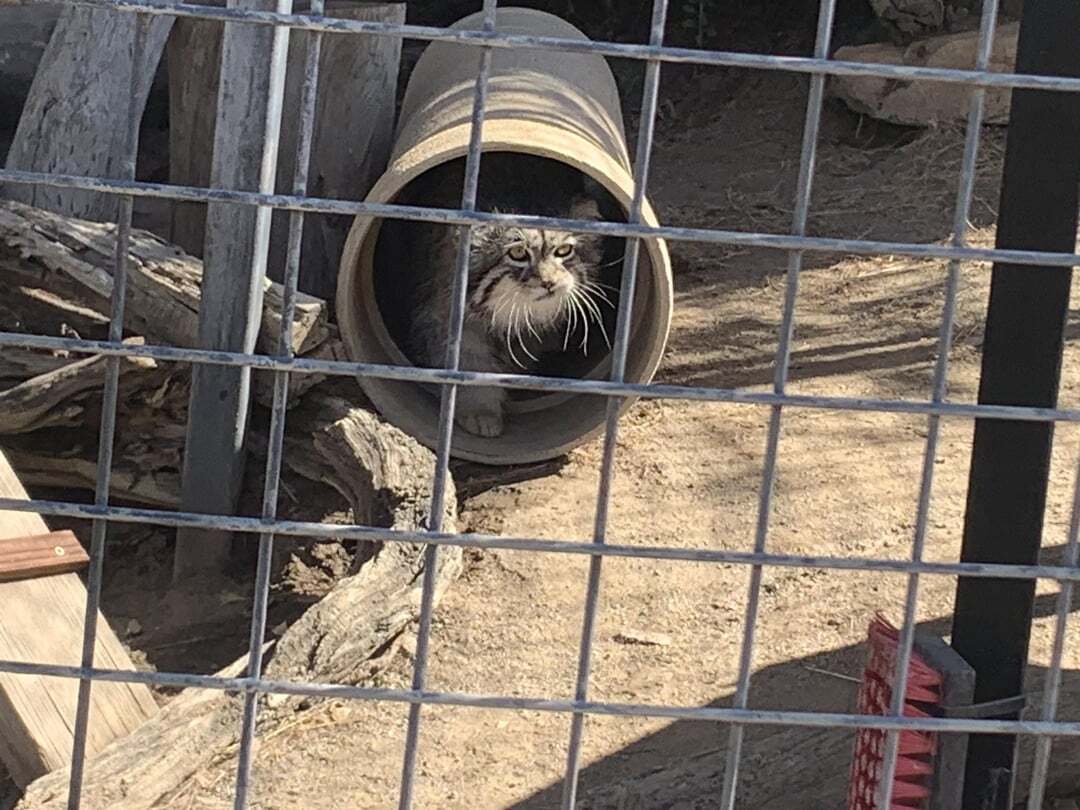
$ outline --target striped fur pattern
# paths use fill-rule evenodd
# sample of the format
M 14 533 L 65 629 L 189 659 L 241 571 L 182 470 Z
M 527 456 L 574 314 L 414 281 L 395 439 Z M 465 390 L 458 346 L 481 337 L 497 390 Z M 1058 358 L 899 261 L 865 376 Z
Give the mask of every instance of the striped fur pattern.
M 612 307 L 613 291 L 603 285 L 598 274 L 604 258 L 604 236 L 485 224 L 472 228 L 460 364 L 463 370 L 518 373 L 534 371 L 544 353 L 555 351 L 587 351 L 590 332 L 599 330 L 607 340 L 602 309 Z M 460 227 L 424 224 L 412 229 L 414 243 L 409 250 L 413 288 L 408 353 L 415 364 L 431 367 L 444 366 L 459 239 L 468 233 Z M 511 162 L 498 155 L 483 158 L 478 209 L 589 220 L 600 219 L 597 200 L 587 194 L 580 173 L 547 160 L 543 167 L 517 155 Z M 495 388 L 461 387 L 458 392 L 457 417 L 461 427 L 477 435 L 492 437 L 502 434 L 506 391 Z M 451 168 L 429 172 L 415 202 L 422 205 L 457 205 L 452 199 L 461 192 L 461 167 Z

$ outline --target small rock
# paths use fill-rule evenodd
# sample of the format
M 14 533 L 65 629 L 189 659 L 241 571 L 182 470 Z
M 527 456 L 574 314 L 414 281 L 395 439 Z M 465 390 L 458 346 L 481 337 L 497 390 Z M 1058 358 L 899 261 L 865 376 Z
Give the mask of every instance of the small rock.
M 625 630 L 618 633 L 614 636 L 614 640 L 618 643 L 625 644 L 632 644 L 650 646 L 668 646 L 673 642 L 669 635 L 657 632 L 634 630 Z
M 333 704 L 329 710 L 329 715 L 332 722 L 337 723 L 342 723 L 348 720 L 353 711 L 352 708 L 347 705 L 341 704 Z
M 141 624 L 138 620 L 133 618 L 134 619 L 129 619 L 126 625 L 125 632 L 126 636 L 131 637 L 139 635 L 143 632 L 143 628 Z
M 284 621 L 273 627 L 271 631 L 274 636 L 279 637 L 283 635 L 288 628 L 288 623 Z
M 971 86 L 943 82 L 899 80 L 872 76 L 835 76 L 830 79 L 830 94 L 843 100 L 853 111 L 896 124 L 914 126 L 934 126 L 967 121 Z M 839 48 L 834 55 L 835 60 L 973 70 L 978 43 L 978 31 L 966 32 L 934 36 L 914 42 L 905 48 L 888 42 Z M 1010 72 L 1015 62 L 1019 23 L 1010 23 L 998 27 L 995 33 L 990 70 Z M 987 91 L 984 118 L 985 124 L 1007 124 L 1011 95 L 1007 87 Z

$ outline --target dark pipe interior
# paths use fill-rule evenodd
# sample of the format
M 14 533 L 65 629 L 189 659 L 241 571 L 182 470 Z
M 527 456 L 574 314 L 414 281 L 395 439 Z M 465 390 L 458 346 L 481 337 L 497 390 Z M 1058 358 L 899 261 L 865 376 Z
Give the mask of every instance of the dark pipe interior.
M 385 220 L 379 232 L 374 257 L 374 279 L 377 305 L 389 333 L 397 346 L 404 347 L 411 322 L 409 247 L 422 233 L 415 223 L 401 220 Z M 582 377 L 610 353 L 602 335 L 595 328 L 589 334 L 588 352 L 584 353 L 571 345 L 568 351 L 543 355 L 537 373 L 547 376 Z M 565 165 L 546 158 L 508 153 L 481 159 L 480 200 L 485 198 L 485 160 L 510 161 L 522 176 L 543 178 L 554 171 L 566 171 Z M 394 202 L 411 205 L 441 207 L 446 194 L 455 200 L 460 198 L 460 189 L 440 189 L 436 200 L 427 191 L 423 175 L 405 188 Z M 606 239 L 600 281 L 616 290 L 620 287 L 625 239 Z M 607 220 L 626 222 L 626 212 L 608 193 L 590 190 L 598 199 L 602 217 Z M 615 308 L 603 307 L 606 333 L 613 339 L 615 326 Z M 608 292 L 613 304 L 618 304 L 617 292 Z M 516 392 L 517 397 L 527 397 L 531 392 Z M 545 214 L 542 210 L 521 212 Z M 464 164 L 463 157 L 456 162 Z

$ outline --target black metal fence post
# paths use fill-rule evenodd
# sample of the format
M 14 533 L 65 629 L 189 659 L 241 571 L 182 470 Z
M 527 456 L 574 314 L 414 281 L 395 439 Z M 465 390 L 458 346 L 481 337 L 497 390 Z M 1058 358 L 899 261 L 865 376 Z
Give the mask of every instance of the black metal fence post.
M 996 247 L 1069 252 L 1075 251 L 1080 181 L 1080 94 L 1017 89 L 1013 92 L 996 243 Z M 1035 563 L 1040 550 L 1054 423 L 976 419 L 962 551 L 963 561 L 1026 564 Z M 984 344 L 979 395 L 979 403 L 1052 407 L 1056 404 L 1072 270 L 999 263 L 994 265 Z M 952 645 L 976 669 L 976 703 L 1019 695 L 1027 658 L 1035 581 L 961 578 L 957 590 Z M 1080 4 L 1073 0 L 1028 0 L 1023 11 L 1016 66 L 1017 72 L 1080 77 Z M 1002 810 L 1012 806 L 1009 784 L 1012 778 L 1016 741 L 1011 735 L 972 735 L 968 749 L 964 810 Z

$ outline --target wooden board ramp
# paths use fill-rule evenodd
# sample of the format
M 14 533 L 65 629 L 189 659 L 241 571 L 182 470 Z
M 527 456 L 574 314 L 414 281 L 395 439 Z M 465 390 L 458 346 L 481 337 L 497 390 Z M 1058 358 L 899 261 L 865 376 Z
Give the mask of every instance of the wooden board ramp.
M 3 607 L 3 618 L 0 622 L 0 659 L 23 662 L 77 666 L 80 659 L 87 592 L 78 574 L 70 570 L 81 565 L 86 555 L 69 532 L 51 533 L 41 516 L 31 512 L 0 511 L 0 562 L 21 570 L 21 575 L 0 574 L 0 603 Z M 78 686 L 77 679 L 0 672 L 0 759 L 17 785 L 23 788 L 38 777 L 70 763 Z M 91 756 L 115 738 L 130 733 L 158 710 L 146 685 L 99 682 L 91 690 L 91 710 L 86 753 Z M 95 665 L 102 668 L 134 670 L 130 658 L 106 620 L 98 614 Z M 27 499 L 27 494 L 4 456 L 0 451 L 0 497 Z M 66 568 L 69 573 L 52 573 Z

